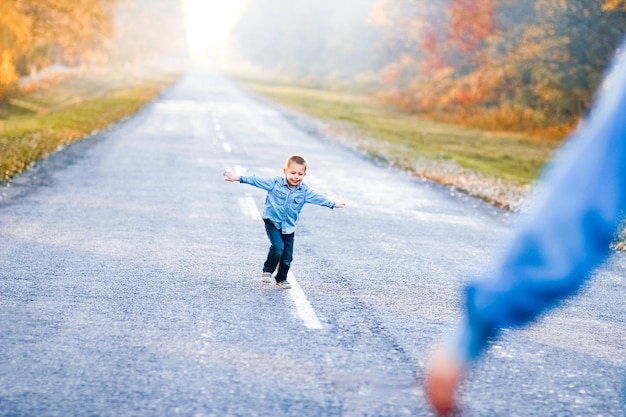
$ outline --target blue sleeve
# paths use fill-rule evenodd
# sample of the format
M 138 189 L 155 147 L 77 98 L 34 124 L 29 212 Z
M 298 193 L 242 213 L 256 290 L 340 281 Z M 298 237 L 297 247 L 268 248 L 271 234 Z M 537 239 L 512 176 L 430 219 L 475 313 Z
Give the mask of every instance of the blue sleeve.
M 594 268 L 604 261 L 610 252 L 609 246 L 614 237 L 626 208 L 626 58 L 622 52 L 616 59 L 613 71 L 609 73 L 588 117 L 571 136 L 562 150 L 546 172 L 545 187 L 542 192 L 543 196 L 520 228 L 500 264 L 487 276 L 468 284 L 465 293 L 465 316 L 454 342 L 457 358 L 462 362 L 469 362 L 476 359 L 486 347 L 487 341 L 505 327 L 522 325 L 532 320 L 564 298 L 576 292 Z
M 276 178 L 268 177 L 258 177 L 254 175 L 252 176 L 240 176 L 240 183 L 248 184 L 268 191 L 272 189 L 276 181 Z
M 334 209 L 335 203 L 323 195 L 316 192 L 312 190 L 307 188 L 305 200 L 306 203 L 318 205 Z

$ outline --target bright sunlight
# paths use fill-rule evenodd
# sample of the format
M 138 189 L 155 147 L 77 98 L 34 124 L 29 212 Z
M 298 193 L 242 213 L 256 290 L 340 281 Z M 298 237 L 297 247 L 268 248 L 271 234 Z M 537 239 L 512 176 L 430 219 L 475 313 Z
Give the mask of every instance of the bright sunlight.
M 187 23 L 187 29 L 188 45 L 190 53 L 195 56 L 200 56 L 207 53 L 216 54 L 220 57 L 224 52 L 229 34 L 237 20 L 245 9 L 246 4 L 246 0 L 185 0 L 184 5 Z

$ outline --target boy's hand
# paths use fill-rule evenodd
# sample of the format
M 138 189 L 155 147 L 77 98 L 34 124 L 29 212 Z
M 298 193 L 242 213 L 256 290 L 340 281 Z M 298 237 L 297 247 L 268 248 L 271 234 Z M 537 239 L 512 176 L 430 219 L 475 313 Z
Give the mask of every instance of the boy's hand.
M 228 171 L 226 171 L 223 173 L 223 177 L 224 175 L 226 181 L 233 182 L 238 182 L 240 181 L 240 177 L 232 172 Z
M 346 202 L 336 202 L 334 208 L 345 208 L 346 206 Z

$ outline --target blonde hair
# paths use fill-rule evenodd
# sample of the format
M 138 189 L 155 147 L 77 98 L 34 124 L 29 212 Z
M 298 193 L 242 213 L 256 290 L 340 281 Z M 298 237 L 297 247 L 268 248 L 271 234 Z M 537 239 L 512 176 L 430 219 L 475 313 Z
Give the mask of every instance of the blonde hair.
M 306 170 L 307 164 L 304 158 L 298 155 L 292 155 L 287 158 L 285 165 L 286 169 L 292 163 L 297 163 L 295 164 L 303 165 Z

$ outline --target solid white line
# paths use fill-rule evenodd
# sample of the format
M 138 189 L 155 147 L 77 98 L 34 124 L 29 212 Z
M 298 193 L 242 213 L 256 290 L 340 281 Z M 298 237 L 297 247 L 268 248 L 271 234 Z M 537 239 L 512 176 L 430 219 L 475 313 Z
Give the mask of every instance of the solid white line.
M 299 316 L 303 320 L 305 327 L 312 329 L 322 329 L 323 327 L 315 312 L 295 277 L 290 270 L 288 273 L 288 281 L 292 287 L 291 289 L 287 290 L 295 306 Z

